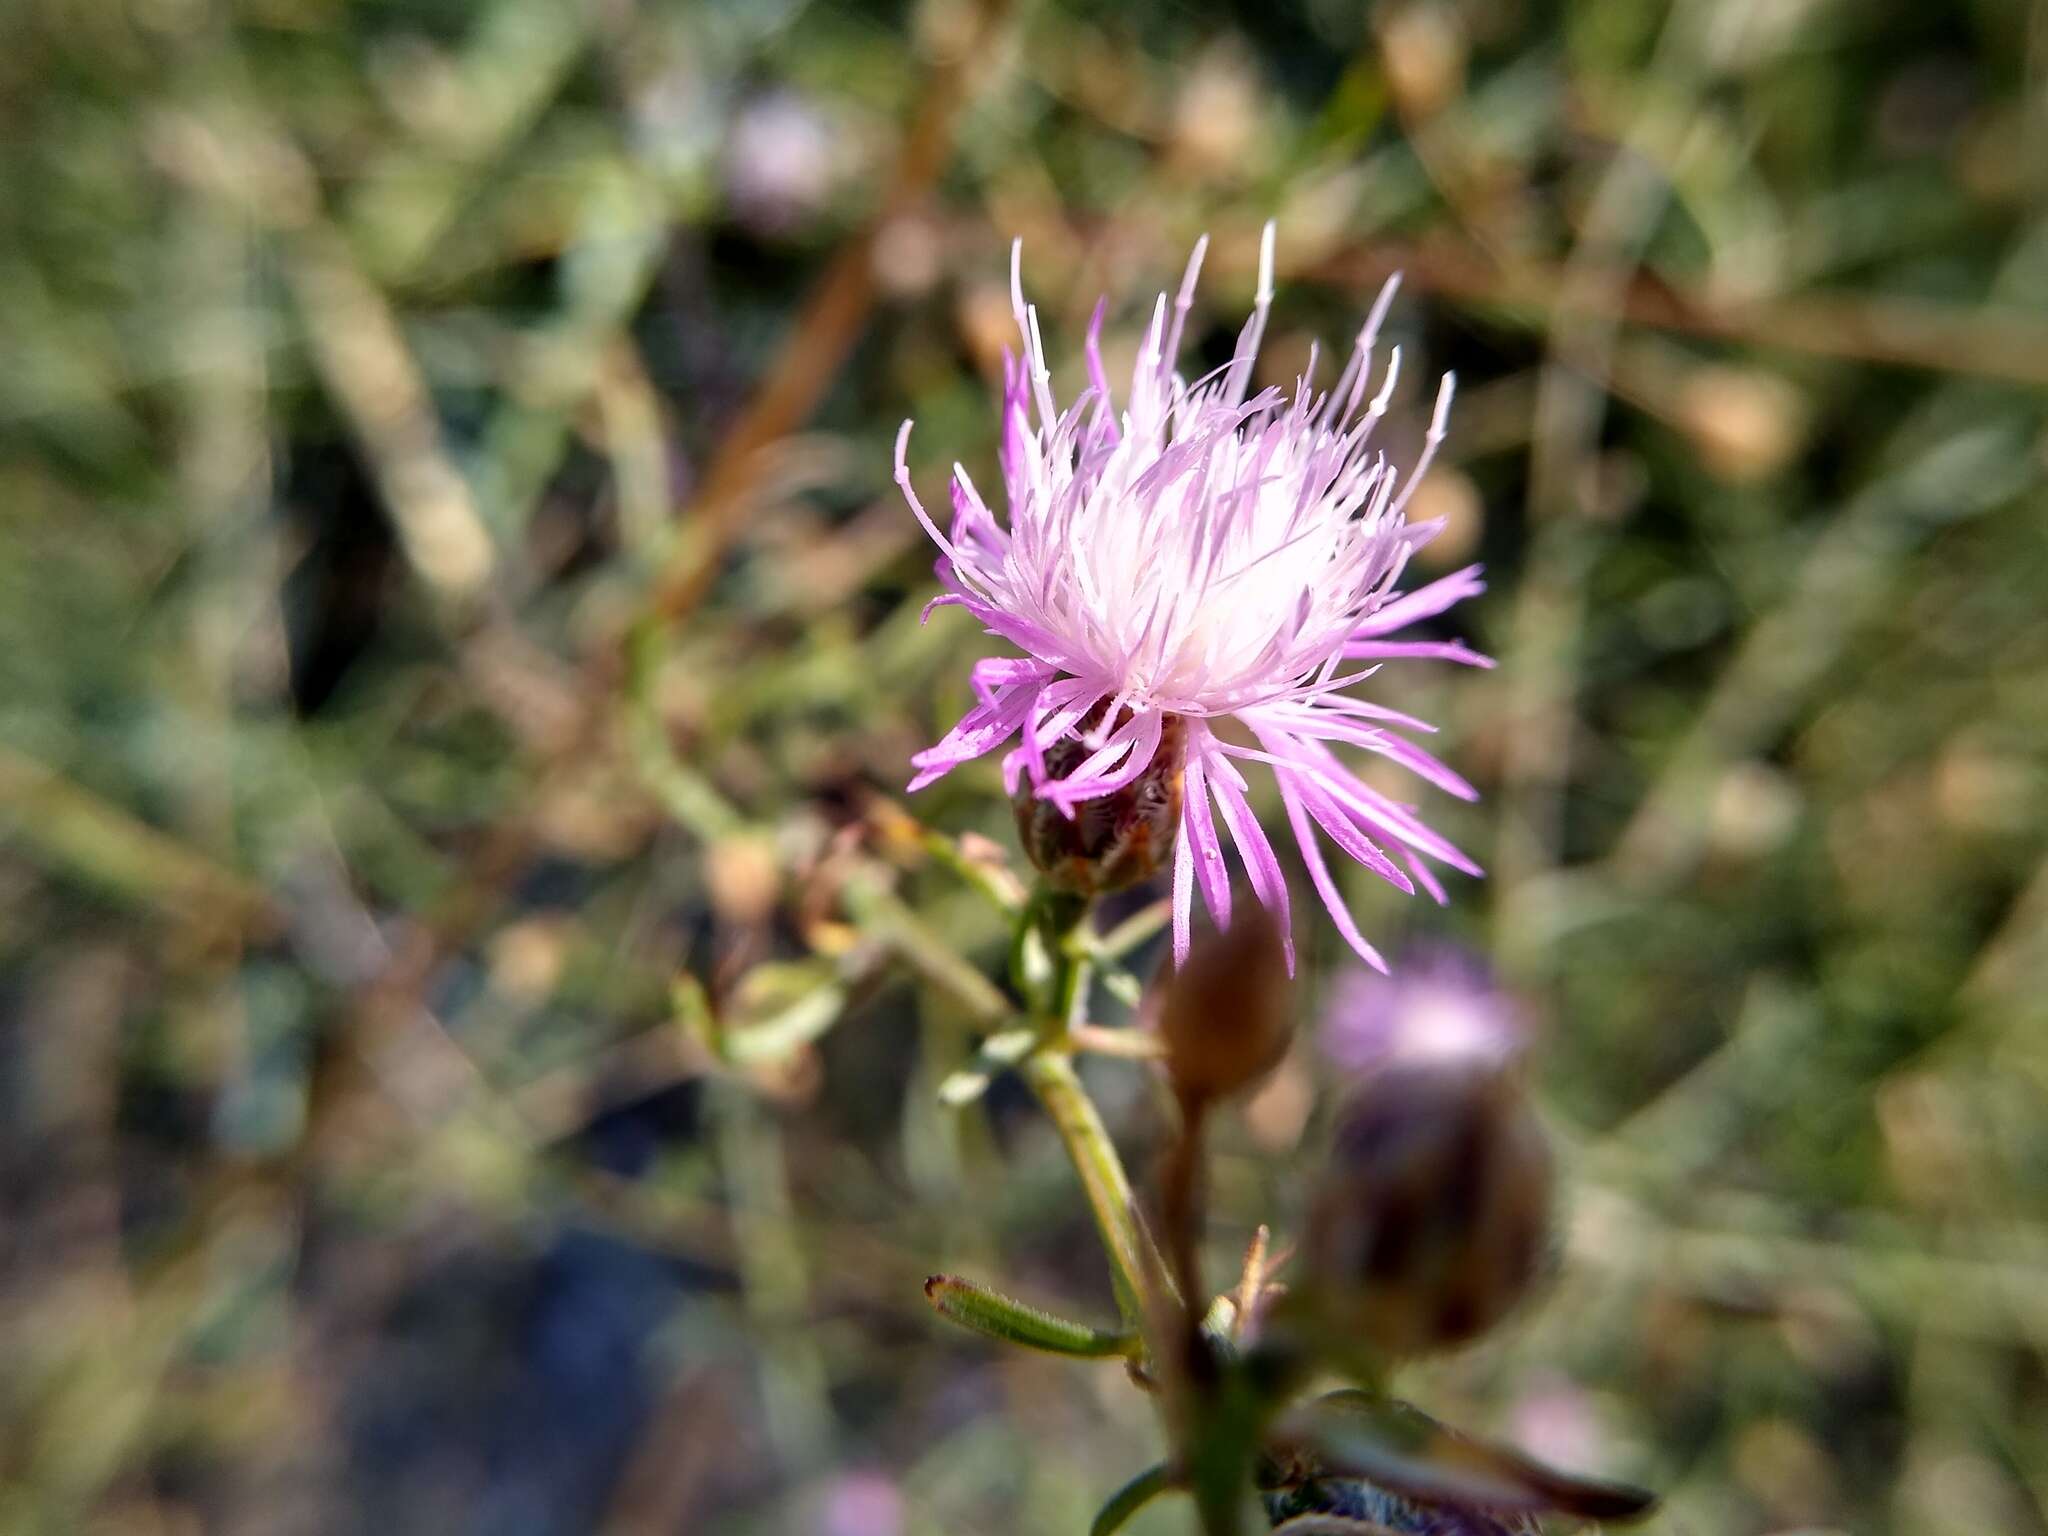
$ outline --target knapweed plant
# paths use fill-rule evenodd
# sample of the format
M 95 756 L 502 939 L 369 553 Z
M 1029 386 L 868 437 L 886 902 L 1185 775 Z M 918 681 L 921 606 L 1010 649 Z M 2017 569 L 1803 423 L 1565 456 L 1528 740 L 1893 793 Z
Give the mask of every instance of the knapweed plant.
M 1443 378 L 1420 459 L 1404 474 L 1372 442 L 1400 376 L 1398 348 L 1380 364 L 1376 343 L 1395 285 L 1381 292 L 1333 385 L 1317 389 L 1313 357 L 1291 392 L 1251 387 L 1273 291 L 1273 230 L 1262 238 L 1256 305 L 1226 365 L 1188 381 L 1177 364 L 1205 246 L 1198 244 L 1176 296 L 1157 301 L 1121 405 L 1102 364 L 1100 305 L 1084 344 L 1089 385 L 1062 411 L 1052 395 L 1045 345 L 1013 252 L 1012 295 L 1022 357 L 1006 359 L 1001 418 L 1002 514 L 956 466 L 947 529 L 920 504 L 907 466 L 908 422 L 896 442 L 897 481 L 940 552 L 938 608 L 959 607 L 1014 651 L 973 664 L 974 706 L 939 743 L 918 755 L 911 790 L 997 750 L 1037 885 L 1017 909 L 1009 979 L 1025 1027 L 984 1042 L 982 1068 L 949 1095 L 963 1102 L 997 1069 L 1020 1070 L 1057 1126 L 1093 1210 L 1121 1315 L 1105 1328 L 1059 1319 L 965 1278 L 933 1276 L 926 1292 L 943 1317 L 1005 1342 L 1081 1357 L 1122 1357 L 1133 1383 L 1157 1397 L 1170 1453 L 1108 1500 L 1093 1529 L 1108 1534 L 1158 1494 L 1185 1492 L 1209 1533 L 1238 1531 L 1255 1495 L 1272 1527 L 1297 1534 L 1530 1532 L 1540 1516 L 1628 1519 L 1651 1507 L 1647 1494 L 1566 1476 L 1441 1426 L 1387 1390 L 1399 1363 L 1476 1338 L 1528 1290 L 1548 1252 L 1551 1160 L 1522 1088 L 1524 1037 L 1483 983 L 1428 964 L 1388 1000 L 1340 994 L 1327 1046 L 1347 1079 L 1333 1145 L 1287 1262 L 1262 1234 L 1220 1295 L 1201 1273 L 1205 1119 L 1277 1064 L 1294 1030 L 1292 922 L 1282 865 L 1248 798 L 1248 766 L 1271 772 L 1300 861 L 1340 933 L 1370 967 L 1387 969 L 1348 911 L 1326 862 L 1324 840 L 1401 890 L 1447 899 L 1432 863 L 1477 876 L 1470 859 L 1355 771 L 1346 753 L 1377 754 L 1453 796 L 1475 791 L 1411 738 L 1431 727 L 1369 698 L 1363 687 L 1387 661 L 1489 662 L 1457 642 L 1402 636 L 1482 588 L 1476 566 L 1404 591 L 1410 556 L 1438 530 L 1404 512 L 1446 428 L 1453 381 Z M 1075 1049 L 1114 1033 L 1124 1055 L 1157 1061 L 1179 1107 L 1173 1143 L 1142 1200 L 1073 1065 Z M 1138 1027 L 1111 1033 L 1090 1021 L 1095 974 L 1118 943 L 1091 922 L 1096 898 L 1171 870 L 1172 963 L 1137 1002 Z M 1258 904 L 1234 903 L 1226 833 Z M 1196 935 L 1197 889 L 1214 929 Z

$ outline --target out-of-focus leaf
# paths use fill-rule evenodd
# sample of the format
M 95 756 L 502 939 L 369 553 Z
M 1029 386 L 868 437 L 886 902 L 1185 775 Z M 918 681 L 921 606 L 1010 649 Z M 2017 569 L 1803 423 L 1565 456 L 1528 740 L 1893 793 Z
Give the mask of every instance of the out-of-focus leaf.
M 1015 1005 L 976 968 L 955 952 L 932 928 L 913 913 L 880 880 L 865 872 L 848 878 L 842 888 L 843 903 L 862 935 L 883 945 L 970 1015 L 984 1029 L 998 1029 L 1015 1017 Z
M 830 960 L 811 959 L 791 962 L 769 962 L 756 966 L 742 978 L 721 1022 L 720 1045 L 724 1057 L 738 1065 L 758 1065 L 780 1061 L 823 1035 L 839 1021 L 850 996 L 838 966 Z
M 942 1317 L 987 1337 L 1055 1354 L 1084 1358 L 1134 1356 L 1142 1346 L 1137 1334 L 1101 1330 L 1064 1319 L 955 1276 L 935 1275 L 926 1280 L 925 1294 Z
M 744 831 L 745 819 L 698 770 L 678 757 L 668 738 L 653 695 L 668 634 L 660 625 L 649 621 L 636 627 L 628 642 L 627 714 L 628 738 L 636 766 L 643 781 L 670 817 L 707 842 Z
M 1626 1485 L 1592 1480 L 1560 1472 L 1512 1450 L 1485 1443 L 1449 1429 L 1410 1404 L 1355 1390 L 1329 1394 L 1304 1409 L 1288 1433 L 1308 1448 L 1325 1475 L 1361 1478 L 1420 1502 L 1472 1506 L 1494 1512 L 1555 1513 L 1600 1520 L 1630 1520 L 1648 1514 L 1657 1502 L 1654 1494 Z

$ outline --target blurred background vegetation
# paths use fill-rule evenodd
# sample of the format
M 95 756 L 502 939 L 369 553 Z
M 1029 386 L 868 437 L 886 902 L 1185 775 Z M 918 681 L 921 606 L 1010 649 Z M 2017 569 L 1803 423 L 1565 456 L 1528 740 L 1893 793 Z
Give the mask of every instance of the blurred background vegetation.
M 2048 11 L 2016 0 L 1380 0 L 1201 6 L 1164 0 L 14 0 L 0 17 L 0 1528 L 10 1532 L 1064 1532 L 1158 1450 L 1149 1408 L 1114 1367 L 1006 1357 L 931 1317 L 918 1282 L 953 1268 L 1090 1317 L 1110 1307 L 1071 1171 L 1014 1083 L 957 1112 L 933 1088 L 972 1051 L 974 968 L 997 972 L 1003 926 L 956 865 L 998 882 L 1009 816 L 985 764 L 899 806 L 907 759 L 963 707 L 972 623 L 947 610 L 919 628 L 932 554 L 888 482 L 888 444 L 906 414 L 928 500 L 954 456 L 989 484 L 1011 236 L 1068 376 L 1097 293 L 1112 293 L 1111 371 L 1198 232 L 1215 235 L 1198 347 L 1223 356 L 1249 300 L 1259 223 L 1281 224 L 1271 377 L 1347 336 L 1386 271 L 1407 272 L 1392 324 L 1412 363 L 1391 438 L 1412 446 L 1435 369 L 1461 376 L 1452 439 L 1416 510 L 1450 519 L 1431 564 L 1486 560 L 1494 586 L 1462 623 L 1497 673 L 1387 679 L 1487 794 L 1444 822 L 1492 871 L 1439 912 L 1352 880 L 1367 931 L 1482 947 L 1547 1020 L 1541 1089 L 1571 1182 L 1557 1284 L 1506 1332 L 1403 1383 L 1432 1411 L 1571 1465 L 1667 1488 L 1666 1531 L 2048 1532 Z M 1308 1045 L 1220 1134 L 1218 1254 L 1268 1217 L 1286 1234 L 1328 1111 Z M 1167 1121 L 1144 1072 L 1112 1061 L 1088 1069 L 1140 1170 Z M 1310 1000 L 1342 945 L 1304 917 Z

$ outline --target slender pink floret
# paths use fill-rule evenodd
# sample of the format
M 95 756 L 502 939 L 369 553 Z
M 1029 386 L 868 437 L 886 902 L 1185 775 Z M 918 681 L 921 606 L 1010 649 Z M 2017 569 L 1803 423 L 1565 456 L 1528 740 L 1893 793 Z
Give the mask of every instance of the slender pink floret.
M 1174 366 L 1207 241 L 1197 242 L 1176 299 L 1157 301 L 1121 412 L 1112 402 L 1100 354 L 1101 304 L 1085 343 L 1089 386 L 1063 413 L 1055 407 L 1036 308 L 1023 301 L 1020 242 L 1012 251 L 1012 303 L 1024 345 L 1021 361 L 1006 355 L 1000 450 L 1009 514 L 1002 523 L 956 464 L 951 531 L 942 531 L 919 502 L 907 470 L 908 421 L 896 440 L 896 481 L 942 555 L 936 568 L 948 591 L 929 606 L 960 605 L 1025 655 L 980 660 L 971 673 L 978 702 L 938 744 L 916 755 L 911 791 L 1016 739 L 1002 764 L 1012 794 L 1024 780 L 1065 814 L 1138 781 L 1160 748 L 1167 715 L 1185 717 L 1186 763 L 1173 884 L 1175 957 L 1186 956 L 1196 887 L 1219 927 L 1229 923 L 1231 891 L 1218 814 L 1258 896 L 1288 929 L 1288 895 L 1281 866 L 1246 797 L 1245 762 L 1269 766 L 1310 879 L 1346 940 L 1372 966 L 1386 968 L 1351 918 L 1327 865 L 1316 832 L 1400 890 L 1445 899 L 1428 859 L 1476 876 L 1480 869 L 1403 805 L 1366 784 L 1340 758 L 1339 747 L 1382 755 L 1459 798 L 1477 798 L 1467 781 L 1397 731 L 1430 732 L 1427 723 L 1347 693 L 1387 661 L 1426 658 L 1487 667 L 1491 662 L 1456 642 L 1393 637 L 1484 588 L 1475 565 L 1403 594 L 1396 589 L 1411 554 L 1439 530 L 1402 515 L 1444 434 L 1454 381 L 1445 375 L 1418 463 L 1404 476 L 1368 441 L 1392 398 L 1401 359 L 1396 346 L 1371 396 L 1375 341 L 1397 284 L 1383 288 L 1333 389 L 1313 392 L 1314 357 L 1289 398 L 1276 388 L 1246 398 L 1273 293 L 1273 226 L 1262 239 L 1256 306 L 1227 365 L 1191 383 Z M 1047 774 L 1047 747 L 1082 730 L 1088 755 L 1062 778 Z

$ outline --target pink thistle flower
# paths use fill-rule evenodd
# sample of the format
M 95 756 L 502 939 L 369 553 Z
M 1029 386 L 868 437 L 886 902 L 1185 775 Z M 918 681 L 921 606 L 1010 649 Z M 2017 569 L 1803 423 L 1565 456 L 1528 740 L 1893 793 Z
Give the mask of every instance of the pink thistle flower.
M 1492 662 L 1456 642 L 1394 638 L 1402 630 L 1484 589 L 1477 565 L 1400 594 L 1407 560 L 1441 525 L 1409 523 L 1402 514 L 1444 434 L 1454 379 L 1443 377 L 1422 455 L 1406 476 L 1369 444 L 1400 373 L 1398 346 L 1371 396 L 1375 343 L 1397 282 L 1382 289 L 1332 390 L 1313 391 L 1314 354 L 1289 399 L 1277 388 L 1246 398 L 1273 293 L 1273 225 L 1262 238 L 1256 305 L 1228 365 L 1189 383 L 1175 366 L 1207 239 L 1197 242 L 1176 299 L 1158 298 L 1122 411 L 1113 404 L 1099 349 L 1104 306 L 1098 303 L 1085 343 L 1089 385 L 1063 413 L 1055 406 L 1037 312 L 1022 297 L 1021 242 L 1013 246 L 1011 289 L 1024 357 L 1006 357 L 1000 458 L 1009 508 L 1005 525 L 955 464 L 951 530 L 942 532 L 918 499 L 907 468 L 908 420 L 896 440 L 896 481 L 942 556 L 935 567 L 948 590 L 927 607 L 961 606 L 1025 655 L 981 659 L 971 672 L 978 702 L 938 744 L 916 755 L 911 792 L 1017 738 L 1001 764 L 1011 794 L 1023 781 L 1065 815 L 1138 782 L 1178 735 L 1186 751 L 1173 881 L 1174 954 L 1186 958 L 1196 887 L 1219 928 L 1230 922 L 1231 881 L 1212 809 L 1220 815 L 1257 896 L 1288 930 L 1288 895 L 1279 859 L 1246 800 L 1245 762 L 1270 767 L 1309 877 L 1344 938 L 1373 967 L 1386 967 L 1347 911 L 1316 834 L 1402 891 L 1447 899 L 1427 860 L 1478 876 L 1480 868 L 1403 805 L 1362 781 L 1337 754 L 1340 746 L 1383 756 L 1460 798 L 1477 798 L 1465 779 L 1403 735 L 1431 725 L 1347 692 L 1388 661 L 1426 658 L 1487 667 Z M 1061 777 L 1047 772 L 1047 748 L 1075 735 L 1087 753 Z

